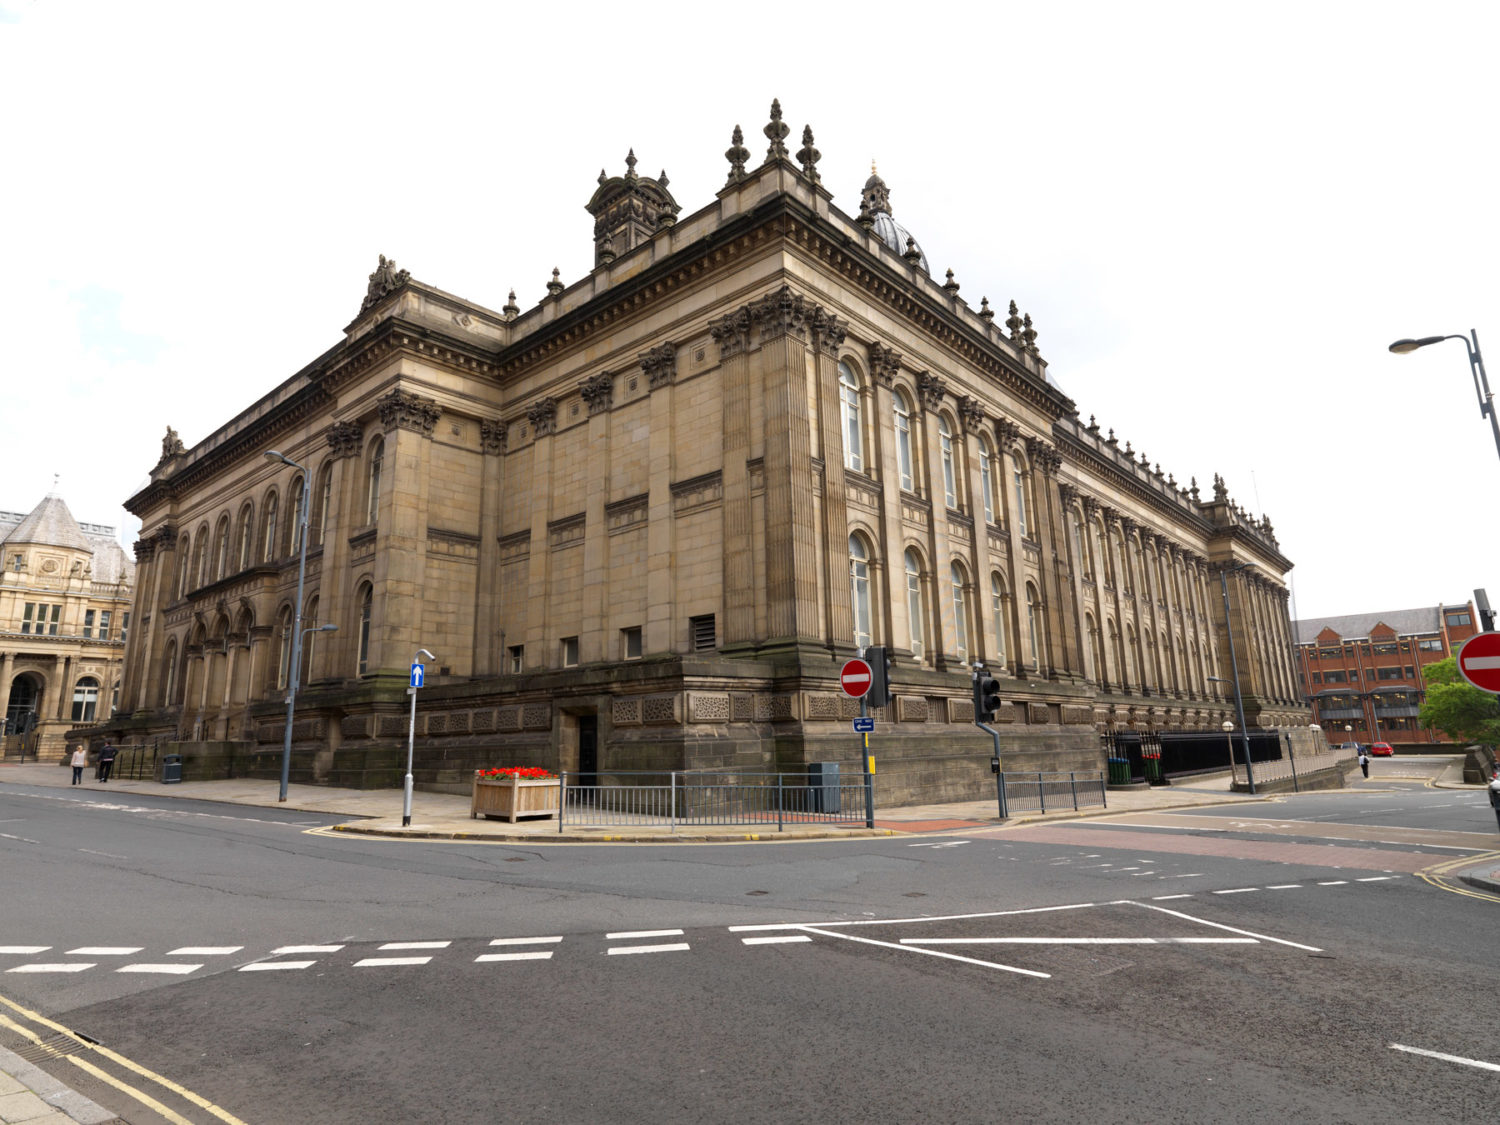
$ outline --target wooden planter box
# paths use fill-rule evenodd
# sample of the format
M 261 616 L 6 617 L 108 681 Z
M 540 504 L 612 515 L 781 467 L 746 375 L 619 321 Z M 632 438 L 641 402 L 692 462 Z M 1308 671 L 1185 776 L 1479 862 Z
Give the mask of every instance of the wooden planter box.
M 523 816 L 555 816 L 559 810 L 560 783 L 558 779 L 525 780 L 515 777 L 481 777 L 477 770 L 474 778 L 471 805 L 471 820 L 480 817 L 505 819 L 513 823 Z

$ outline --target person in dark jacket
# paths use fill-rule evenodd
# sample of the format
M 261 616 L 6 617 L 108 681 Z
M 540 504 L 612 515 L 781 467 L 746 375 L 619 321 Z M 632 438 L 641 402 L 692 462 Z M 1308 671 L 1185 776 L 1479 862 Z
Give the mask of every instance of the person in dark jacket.
M 106 743 L 100 751 L 99 768 L 99 781 L 107 782 L 118 751 L 110 744 Z

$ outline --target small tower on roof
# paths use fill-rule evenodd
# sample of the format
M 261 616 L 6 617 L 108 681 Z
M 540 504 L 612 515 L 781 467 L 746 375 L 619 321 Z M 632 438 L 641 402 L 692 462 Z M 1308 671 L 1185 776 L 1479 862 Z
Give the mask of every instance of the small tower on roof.
M 610 177 L 601 169 L 597 189 L 585 207 L 595 218 L 596 267 L 626 254 L 653 236 L 657 230 L 674 224 L 680 207 L 667 189 L 668 179 L 664 171 L 657 179 L 637 175 L 635 169 L 637 161 L 632 148 L 626 159 L 627 170 L 623 176 Z
M 926 273 L 930 273 L 930 267 L 925 255 L 909 231 L 892 218 L 889 188 L 876 171 L 872 159 L 872 172 L 861 193 L 861 208 L 858 218 L 860 223 L 878 237 L 895 252 L 906 257 Z

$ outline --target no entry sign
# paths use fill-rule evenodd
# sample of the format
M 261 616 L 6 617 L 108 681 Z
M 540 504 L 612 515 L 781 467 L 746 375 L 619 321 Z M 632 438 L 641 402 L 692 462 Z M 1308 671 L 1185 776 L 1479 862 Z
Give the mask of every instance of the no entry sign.
M 841 687 L 845 694 L 855 698 L 863 697 L 871 687 L 872 675 L 870 665 L 861 659 L 850 659 L 842 668 L 840 675 Z
M 1488 632 L 1476 635 L 1463 644 L 1457 658 L 1457 666 L 1462 676 L 1471 684 L 1485 691 L 1500 694 L 1500 633 Z

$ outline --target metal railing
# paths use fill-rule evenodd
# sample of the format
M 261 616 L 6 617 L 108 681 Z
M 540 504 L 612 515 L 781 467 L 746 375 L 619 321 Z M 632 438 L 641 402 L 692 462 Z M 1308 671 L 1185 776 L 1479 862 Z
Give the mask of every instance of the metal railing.
M 1042 812 L 1089 807 L 1107 807 L 1105 771 L 1035 772 L 1004 771 L 1000 776 L 1004 792 L 1005 815 L 1012 816 L 1019 812 Z
M 119 749 L 112 771 L 112 776 L 117 779 L 126 780 L 154 779 L 158 747 L 154 740 L 150 746 L 140 745 L 123 747 Z
M 668 827 L 675 832 L 679 827 L 750 825 L 783 830 L 786 824 L 825 823 L 866 824 L 865 778 L 857 773 L 832 778 L 799 773 L 754 774 L 671 771 L 612 771 L 590 773 L 563 773 L 559 779 L 559 833 L 567 827 Z
M 1285 780 L 1290 779 L 1296 784 L 1299 776 L 1319 770 L 1332 768 L 1353 762 L 1358 754 L 1354 749 L 1335 748 L 1312 754 L 1297 754 L 1288 746 L 1288 755 L 1279 759 L 1257 760 L 1253 762 L 1253 771 L 1256 782 Z M 1233 779 L 1236 784 L 1245 784 L 1247 780 L 1244 762 L 1237 758 L 1234 764 Z

